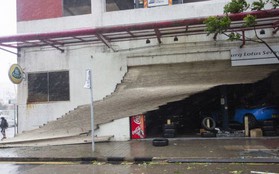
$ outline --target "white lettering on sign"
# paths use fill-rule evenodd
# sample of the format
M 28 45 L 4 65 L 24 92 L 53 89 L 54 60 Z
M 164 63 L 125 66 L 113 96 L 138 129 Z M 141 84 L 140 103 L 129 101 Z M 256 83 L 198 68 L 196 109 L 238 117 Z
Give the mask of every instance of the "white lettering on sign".
M 148 7 L 152 7 L 164 5 L 168 5 L 169 4 L 168 0 L 148 0 Z
M 275 52 L 278 57 L 279 55 L 279 46 L 272 46 L 274 47 L 270 47 L 273 49 L 274 53 L 269 49 L 266 47 L 245 48 L 243 48 L 231 49 L 231 56 L 232 66 L 236 66 L 253 65 L 272 64 L 278 64 L 279 62 L 279 61 L 275 56 L 274 54 Z

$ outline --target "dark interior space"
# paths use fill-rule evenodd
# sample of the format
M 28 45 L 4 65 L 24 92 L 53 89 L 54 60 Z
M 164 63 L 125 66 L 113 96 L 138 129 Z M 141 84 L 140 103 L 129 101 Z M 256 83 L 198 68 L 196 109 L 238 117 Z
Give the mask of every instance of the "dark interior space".
M 91 12 L 91 0 L 63 0 L 63 16 L 73 16 L 77 15 L 90 14 Z
M 163 129 L 168 119 L 175 125 L 176 133 L 176 137 L 189 137 L 200 136 L 200 132 L 202 120 L 206 117 L 212 117 L 216 123 L 216 128 L 223 129 L 224 114 L 221 103 L 222 93 L 222 89 L 226 89 L 227 104 L 228 108 L 227 112 L 228 118 L 228 129 L 240 130 L 243 129 L 243 125 L 235 122 L 234 117 L 236 109 L 241 108 L 252 108 L 266 106 L 274 106 L 279 107 L 279 93 L 278 89 L 279 81 L 279 72 L 275 72 L 267 78 L 251 84 L 240 84 L 217 86 L 206 91 L 195 94 L 181 101 L 173 102 L 163 106 L 160 106 L 158 110 L 150 111 L 145 114 L 146 128 L 146 134 L 148 138 L 162 136 Z

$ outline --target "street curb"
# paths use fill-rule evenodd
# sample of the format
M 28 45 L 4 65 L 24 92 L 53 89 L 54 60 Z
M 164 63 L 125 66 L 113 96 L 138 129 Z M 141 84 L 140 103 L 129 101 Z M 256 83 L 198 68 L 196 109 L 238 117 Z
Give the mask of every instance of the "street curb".
M 91 143 L 91 138 L 90 136 L 84 136 L 86 135 L 80 134 L 75 134 L 77 135 L 72 135 L 57 137 L 46 138 L 27 140 L 23 140 L 0 142 L 0 148 L 4 148 L 23 147 L 28 147 L 37 146 L 35 147 L 43 146 L 47 146 L 52 145 L 50 146 L 69 145 L 83 144 L 87 144 Z M 113 136 L 103 136 L 99 137 L 95 137 L 95 141 L 93 142 L 98 143 L 109 142 L 112 137 Z M 78 142 L 72 141 L 67 141 L 69 140 L 75 138 L 83 141 L 76 141 Z M 54 143 L 52 142 L 57 142 L 55 141 L 59 140 L 58 143 Z M 62 143 L 60 142 L 62 141 L 66 141 L 67 142 Z M 90 140 L 87 140 L 88 137 L 90 138 Z M 39 144 L 41 143 L 46 143 L 44 144 Z
M 11 146 L 16 144 L 27 143 L 31 143 L 43 141 L 57 140 L 62 139 L 70 138 L 78 136 L 80 136 L 80 134 L 74 134 L 72 135 L 61 136 L 53 137 L 49 137 L 34 139 L 25 139 L 21 140 L 9 141 L 10 140 L 6 141 L 0 142 L 0 146 L 3 145 L 3 146 L 7 145 L 11 145 Z
M 2 162 L 6 161 L 13 162 L 80 162 L 97 161 L 97 158 L 95 157 L 91 157 L 73 158 L 63 158 L 57 157 L 59 158 L 47 157 L 42 157 L 44 158 L 38 157 L 2 157 L 0 160 Z
M 125 161 L 129 162 L 142 163 L 146 162 L 150 162 L 152 161 L 152 157 L 137 157 L 133 158 L 117 157 L 83 157 L 73 158 L 55 157 L 1 157 L 0 160 L 0 162 L 6 162 L 4 161 L 13 162 L 80 162 L 84 164 L 87 164 L 95 162 L 93 161 L 100 162 L 105 162 L 114 164 L 119 163 L 125 162 Z
M 270 158 L 249 158 L 245 159 L 241 158 L 235 158 L 231 159 L 227 158 L 206 158 L 204 159 L 200 158 L 196 159 L 186 158 L 177 158 L 173 159 L 174 157 L 167 158 L 149 157 L 80 157 L 74 158 L 70 157 L 70 158 L 59 157 L 55 158 L 51 157 L 0 157 L 0 162 L 78 162 L 81 164 L 93 164 L 93 162 L 104 162 L 112 164 L 120 164 L 123 162 L 132 162 L 136 164 L 138 164 L 148 162 L 157 162 L 178 163 L 279 163 L 279 157 L 278 159 Z
M 114 164 L 122 164 L 120 163 L 124 162 L 124 157 L 107 157 L 106 160 L 107 163 Z
M 153 161 L 153 157 L 135 157 L 134 160 L 135 163 L 138 163 L 149 162 Z
M 169 163 L 279 163 L 279 157 L 278 159 L 270 158 L 235 158 L 229 159 L 231 158 L 221 158 L 223 159 L 217 158 L 216 160 L 216 158 L 198 159 L 190 159 L 184 158 L 186 159 L 180 158 L 182 159 L 167 159 L 165 160 Z

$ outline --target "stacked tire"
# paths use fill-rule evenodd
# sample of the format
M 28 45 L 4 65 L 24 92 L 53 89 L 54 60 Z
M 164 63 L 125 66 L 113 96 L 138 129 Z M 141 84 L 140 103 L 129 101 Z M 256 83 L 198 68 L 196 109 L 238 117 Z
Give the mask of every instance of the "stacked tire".
M 164 125 L 163 126 L 163 137 L 168 138 L 174 138 L 176 136 L 176 132 L 175 125 L 173 124 L 166 124 Z
M 277 135 L 278 131 L 278 127 L 276 126 L 278 126 L 275 120 L 266 120 L 265 122 L 264 120 L 262 127 L 263 135 L 266 136 L 277 136 L 278 134 Z
M 152 143 L 154 147 L 155 146 L 159 147 L 164 146 L 168 146 L 169 144 L 169 140 L 166 138 L 156 138 L 158 139 L 153 139 Z
M 204 137 L 216 137 L 216 133 L 215 128 L 216 128 L 216 124 L 215 120 L 211 117 L 205 117 L 202 121 L 202 126 L 206 131 L 201 133 L 201 136 Z

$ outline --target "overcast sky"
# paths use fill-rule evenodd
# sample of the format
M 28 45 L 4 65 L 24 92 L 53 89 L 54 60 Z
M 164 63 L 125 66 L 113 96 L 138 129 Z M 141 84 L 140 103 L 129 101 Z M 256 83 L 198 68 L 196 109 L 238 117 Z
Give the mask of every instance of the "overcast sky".
M 2 36 L 11 35 L 15 35 L 16 33 L 16 0 L 0 0 L 1 3 L 0 8 L 0 21 L 1 25 L 0 30 L 0 37 Z M 7 97 L 6 95 L 10 93 L 15 93 L 14 86 L 10 81 L 8 77 L 8 70 L 10 66 L 11 65 L 15 63 L 16 63 L 16 56 L 13 54 L 0 50 L 0 99 L 3 99 L 3 97 Z

